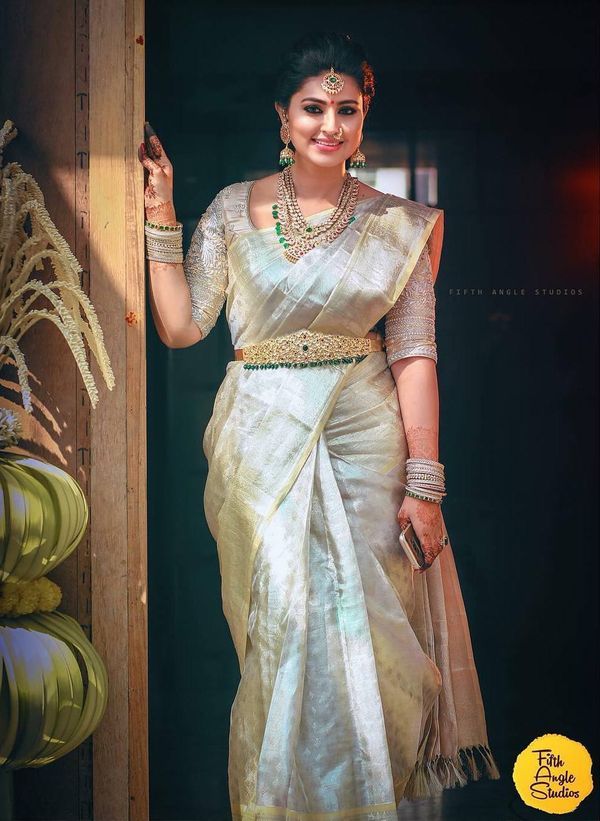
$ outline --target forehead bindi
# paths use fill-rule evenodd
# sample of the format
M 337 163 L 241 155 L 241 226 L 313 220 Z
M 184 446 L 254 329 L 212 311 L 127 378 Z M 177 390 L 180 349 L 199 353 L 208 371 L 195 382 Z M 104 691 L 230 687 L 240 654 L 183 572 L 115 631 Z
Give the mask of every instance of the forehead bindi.
M 318 101 L 322 105 L 334 106 L 342 104 L 352 104 L 356 106 L 360 106 L 361 96 L 359 87 L 355 79 L 348 75 L 342 74 L 344 85 L 341 91 L 336 94 L 329 94 L 325 92 L 321 86 L 323 76 L 308 78 L 297 92 L 300 102 L 307 100 L 314 102 Z

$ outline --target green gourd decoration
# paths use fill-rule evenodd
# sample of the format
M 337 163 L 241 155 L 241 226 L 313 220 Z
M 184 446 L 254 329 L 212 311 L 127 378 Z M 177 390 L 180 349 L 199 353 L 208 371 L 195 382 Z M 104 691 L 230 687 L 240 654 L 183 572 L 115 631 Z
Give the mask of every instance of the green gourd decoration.
M 55 609 L 61 601 L 60 587 L 44 576 L 75 550 L 84 533 L 89 517 L 87 502 L 80 486 L 68 473 L 41 460 L 9 452 L 3 448 L 17 443 L 21 425 L 13 411 L 0 407 L 0 818 L 12 818 L 12 771 L 24 767 L 39 767 L 52 762 L 75 749 L 96 729 L 103 717 L 108 701 L 108 679 L 105 665 L 77 621 L 70 616 Z
M 87 502 L 80 486 L 68 473 L 44 461 L 28 456 L 0 450 L 0 582 L 13 581 L 29 581 L 45 575 L 73 552 L 83 536 L 89 517 Z
M 10 619 L 0 617 L 0 769 L 13 770 L 24 767 L 39 767 L 50 763 L 72 751 L 94 731 L 102 719 L 107 703 L 108 685 L 106 667 L 76 620 L 66 614 L 57 611 L 50 613 L 37 613 Z

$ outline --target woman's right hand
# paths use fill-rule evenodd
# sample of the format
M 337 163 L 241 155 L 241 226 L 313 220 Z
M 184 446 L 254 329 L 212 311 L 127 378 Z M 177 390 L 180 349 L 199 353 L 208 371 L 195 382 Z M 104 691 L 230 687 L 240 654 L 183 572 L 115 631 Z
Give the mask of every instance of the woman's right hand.
M 146 216 L 148 220 L 162 224 L 176 224 L 176 219 L 173 198 L 173 167 L 165 152 L 159 139 L 156 135 L 152 135 L 149 139 L 155 157 L 149 156 L 143 141 L 138 148 L 138 158 L 148 173 L 144 194 Z

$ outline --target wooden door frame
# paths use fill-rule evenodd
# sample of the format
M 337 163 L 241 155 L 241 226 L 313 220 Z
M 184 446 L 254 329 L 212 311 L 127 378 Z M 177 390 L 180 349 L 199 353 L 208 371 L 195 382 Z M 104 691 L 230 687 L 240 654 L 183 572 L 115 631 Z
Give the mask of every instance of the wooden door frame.
M 110 392 L 104 387 L 99 405 L 92 413 L 91 436 L 92 467 L 91 508 L 93 643 L 109 666 L 110 701 L 103 721 L 93 737 L 93 792 L 94 818 L 98 821 L 121 819 L 144 821 L 149 817 L 147 508 L 145 272 L 143 222 L 143 169 L 137 157 L 137 147 L 142 138 L 145 115 L 145 57 L 144 0 L 91 0 L 89 7 L 89 131 L 90 295 L 103 328 L 116 379 L 116 387 Z
M 108 704 L 103 719 L 91 737 L 72 752 L 47 767 L 19 769 L 15 774 L 15 794 L 32 818 L 93 818 L 97 821 L 146 821 L 149 817 L 147 521 L 145 264 L 143 226 L 143 169 L 137 158 L 137 146 L 143 137 L 145 69 L 144 0 L 57 0 L 53 2 L 6 0 L 0 7 L 4 49 L 0 53 L 0 113 L 15 123 L 18 133 L 5 152 L 5 162 L 16 161 L 39 182 L 50 216 L 82 265 L 81 287 L 89 295 L 98 316 L 115 379 L 114 389 L 109 391 L 91 353 L 88 357 L 100 398 L 93 409 L 78 369 L 59 331 L 50 322 L 38 322 L 21 340 L 30 375 L 35 413 L 24 412 L 17 380 L 11 374 L 0 380 L 0 404 L 16 411 L 24 424 L 17 451 L 43 458 L 73 474 L 85 492 L 90 511 L 89 527 L 76 550 L 50 574 L 63 591 L 60 609 L 79 621 L 107 666 Z

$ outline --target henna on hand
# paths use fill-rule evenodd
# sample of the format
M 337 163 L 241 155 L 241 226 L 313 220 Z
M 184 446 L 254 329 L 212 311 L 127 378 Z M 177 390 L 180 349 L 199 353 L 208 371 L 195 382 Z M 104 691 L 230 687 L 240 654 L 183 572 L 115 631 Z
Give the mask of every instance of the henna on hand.
M 165 202 L 157 201 L 156 205 L 150 205 L 146 204 L 146 216 L 149 221 L 156 222 L 165 225 L 175 225 L 177 222 L 174 206 L 171 201 Z
M 431 566 L 443 548 L 438 540 L 443 536 L 443 524 L 440 505 L 436 503 L 417 499 L 413 497 L 405 496 L 397 517 L 402 529 L 411 521 L 415 532 L 420 541 L 427 564 L 423 569 L 415 572 L 423 572 Z
M 149 174 L 144 192 L 144 200 L 147 219 L 165 225 L 175 225 L 177 221 L 173 201 L 173 184 L 172 180 L 173 172 L 172 166 L 157 136 L 152 134 L 149 139 L 155 159 L 147 154 L 145 143 L 140 144 L 138 152 L 138 158 Z
M 441 546 L 437 540 L 436 534 L 442 530 L 441 521 L 441 513 L 439 505 L 437 503 L 420 500 L 413 500 L 416 502 L 413 523 L 415 530 L 419 536 L 425 557 L 428 564 L 432 564 L 436 557 L 441 551 Z
M 161 198 L 157 193 L 152 179 L 150 177 L 144 194 L 146 215 L 149 220 L 167 225 L 171 224 L 175 225 L 177 221 L 173 202 L 170 199 L 166 201 Z
M 402 530 L 404 530 L 411 522 L 409 515 L 401 509 L 398 515 L 398 521 Z
M 421 543 L 428 566 L 417 572 L 424 572 L 435 560 L 443 548 L 438 541 L 443 532 L 443 525 L 440 507 L 438 503 L 418 499 L 411 497 L 406 497 L 401 509 L 400 514 L 405 515 L 405 509 L 409 510 L 415 531 Z M 410 457 L 430 459 L 435 461 L 439 461 L 438 436 L 439 432 L 437 427 L 418 426 L 411 426 L 405 431 Z
M 410 457 L 415 458 L 424 458 L 438 461 L 438 443 L 439 431 L 436 427 L 412 426 L 405 431 Z
M 415 515 L 418 521 L 420 521 L 423 527 L 423 531 L 427 533 L 432 533 L 436 531 L 441 521 L 441 513 L 439 504 L 433 502 L 416 499 L 414 499 L 416 508 Z
M 160 159 L 163 155 L 163 149 L 159 139 L 156 135 L 149 137 L 149 141 L 154 155 L 154 159 L 156 160 Z

